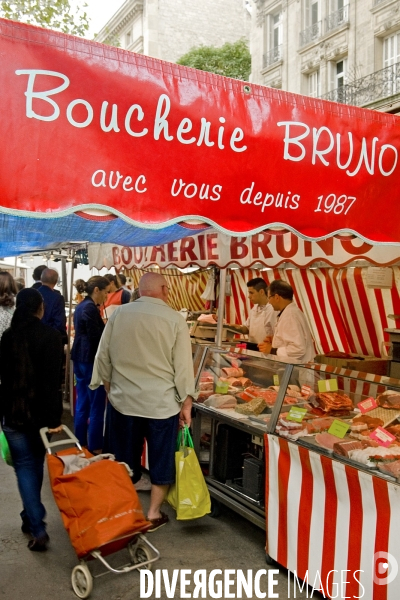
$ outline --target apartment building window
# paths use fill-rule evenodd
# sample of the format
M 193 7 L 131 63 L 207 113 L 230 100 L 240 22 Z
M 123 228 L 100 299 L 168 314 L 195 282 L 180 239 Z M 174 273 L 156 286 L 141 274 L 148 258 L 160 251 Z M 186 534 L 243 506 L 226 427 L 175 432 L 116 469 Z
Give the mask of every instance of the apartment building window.
M 264 67 L 267 67 L 278 61 L 282 58 L 282 39 L 283 35 L 282 18 L 282 12 L 280 11 L 267 16 L 268 20 L 267 28 L 268 32 L 266 44 L 267 51 L 264 56 Z
M 320 92 L 320 74 L 319 70 L 312 72 L 308 77 L 308 95 L 312 97 L 318 97 L 321 95 Z
M 330 12 L 335 12 L 340 11 L 344 9 L 344 7 L 348 6 L 349 2 L 348 0 L 332 0 L 330 3 Z
M 305 9 L 306 7 L 305 16 L 305 27 L 314 26 L 319 22 L 320 18 L 320 11 L 319 0 L 306 0 Z
M 305 29 L 300 32 L 300 46 L 303 46 L 309 43 L 317 40 L 322 34 L 322 24 L 320 16 L 320 0 L 305 0 Z
M 334 84 L 334 89 L 342 88 L 345 84 L 346 83 L 347 63 L 347 59 L 343 59 L 335 63 Z
M 384 39 L 383 43 L 384 49 L 383 56 L 384 64 L 384 68 L 397 63 L 400 62 L 400 33 L 396 33 Z
M 330 11 L 326 19 L 326 26 L 325 30 L 328 32 L 348 22 L 349 18 L 348 4 L 348 0 L 332 0 L 329 7 Z
M 270 40 L 270 49 L 276 48 L 282 45 L 282 14 L 279 10 L 279 12 L 272 15 L 270 21 L 271 25 Z
M 384 68 L 382 74 L 383 85 L 382 90 L 382 96 L 387 97 L 399 93 L 400 89 L 400 32 L 387 37 L 383 41 L 383 58 Z

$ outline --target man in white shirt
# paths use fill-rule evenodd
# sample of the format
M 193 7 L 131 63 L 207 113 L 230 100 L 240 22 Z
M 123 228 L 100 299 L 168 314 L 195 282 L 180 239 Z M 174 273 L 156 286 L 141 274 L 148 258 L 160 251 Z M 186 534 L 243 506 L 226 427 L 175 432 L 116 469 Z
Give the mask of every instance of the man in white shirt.
M 266 337 L 273 337 L 276 320 L 276 314 L 273 308 L 268 301 L 268 287 L 264 279 L 257 277 L 247 282 L 248 292 L 248 297 L 254 306 L 251 308 L 248 319 L 244 325 L 229 325 L 229 327 L 234 329 L 243 334 L 248 334 L 249 343 L 247 348 L 251 349 L 258 350 L 258 344 L 262 343 Z
M 278 316 L 273 337 L 267 336 L 264 342 L 258 346 L 261 352 L 291 359 L 295 362 L 305 363 L 313 360 L 315 356 L 314 344 L 308 324 L 304 315 L 300 309 L 293 302 L 293 289 L 289 284 L 281 280 L 274 280 L 270 285 L 268 291 L 268 297 L 270 304 L 278 314 Z
M 140 298 L 134 302 L 120 306 L 109 318 L 97 351 L 91 387 L 97 386 L 101 378 L 108 393 L 109 402 L 107 408 L 105 442 L 106 451 L 115 454 L 117 460 L 128 463 L 134 471 L 133 482 L 139 481 L 141 476 L 140 462 L 144 438 L 147 442 L 150 478 L 152 484 L 148 518 L 152 523 L 151 531 L 167 523 L 168 517 L 159 510 L 170 486 L 175 480 L 174 461 L 178 426 L 190 425 L 191 418 L 192 398 L 196 398 L 190 338 L 185 319 L 167 304 L 169 287 L 163 275 L 147 272 L 139 282 Z

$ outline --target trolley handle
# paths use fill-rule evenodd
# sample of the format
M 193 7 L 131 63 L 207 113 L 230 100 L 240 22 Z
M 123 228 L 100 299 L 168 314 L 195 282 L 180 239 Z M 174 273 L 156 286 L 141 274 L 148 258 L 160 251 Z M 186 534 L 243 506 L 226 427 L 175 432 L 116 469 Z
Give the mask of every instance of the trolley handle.
M 79 450 L 82 450 L 82 446 L 80 445 L 79 441 L 76 437 L 66 425 L 62 425 L 62 429 L 68 437 L 68 439 L 58 440 L 59 441 L 49 442 L 46 434 L 50 429 L 46 427 L 40 429 L 40 435 L 43 442 L 45 448 L 49 454 L 52 454 L 52 448 L 63 445 L 68 445 L 72 442 L 77 446 Z

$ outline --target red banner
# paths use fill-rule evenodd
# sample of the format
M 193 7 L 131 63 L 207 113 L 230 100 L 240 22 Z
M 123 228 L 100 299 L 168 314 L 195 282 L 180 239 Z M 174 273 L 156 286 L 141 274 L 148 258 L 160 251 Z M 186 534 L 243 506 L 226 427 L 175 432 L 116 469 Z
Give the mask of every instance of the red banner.
M 399 242 L 400 205 L 398 201 L 400 174 L 398 153 L 400 130 L 398 117 L 314 99 L 212 75 L 96 43 L 0 19 L 0 134 L 4 144 L 0 169 L 0 188 L 2 211 L 17 214 L 39 213 L 49 216 L 102 209 L 104 218 L 120 215 L 130 222 L 148 227 L 158 227 L 195 218 L 214 225 L 228 233 L 254 233 L 268 226 L 282 225 L 311 239 L 347 230 L 376 242 Z

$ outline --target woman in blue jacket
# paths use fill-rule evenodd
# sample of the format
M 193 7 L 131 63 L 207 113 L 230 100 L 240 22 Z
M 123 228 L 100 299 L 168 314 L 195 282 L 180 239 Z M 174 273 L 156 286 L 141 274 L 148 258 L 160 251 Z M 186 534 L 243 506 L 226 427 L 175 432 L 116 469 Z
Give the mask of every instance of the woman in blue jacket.
M 78 293 L 86 293 L 84 300 L 77 305 L 74 315 L 75 336 L 71 355 L 74 365 L 74 372 L 76 380 L 77 398 L 74 417 L 75 434 L 81 444 L 88 447 L 91 452 L 96 453 L 101 452 L 103 444 L 103 431 L 106 393 L 103 385 L 93 391 L 88 387 L 92 377 L 94 360 L 103 330 L 105 326 L 101 317 L 99 309 L 105 302 L 110 285 L 108 280 L 100 276 L 93 276 L 86 282 L 80 280 Z

